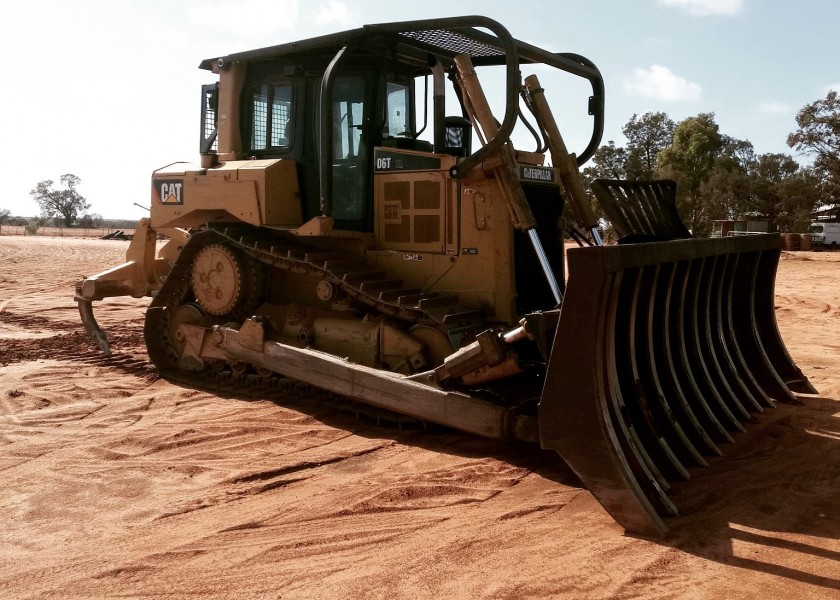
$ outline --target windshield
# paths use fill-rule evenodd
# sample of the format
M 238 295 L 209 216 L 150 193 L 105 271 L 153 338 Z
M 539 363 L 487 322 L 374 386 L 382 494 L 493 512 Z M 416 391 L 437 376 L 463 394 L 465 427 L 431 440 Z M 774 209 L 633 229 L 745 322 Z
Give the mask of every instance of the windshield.
M 814 233 L 819 234 L 823 233 L 824 228 L 823 225 L 811 225 L 810 229 L 810 233 Z

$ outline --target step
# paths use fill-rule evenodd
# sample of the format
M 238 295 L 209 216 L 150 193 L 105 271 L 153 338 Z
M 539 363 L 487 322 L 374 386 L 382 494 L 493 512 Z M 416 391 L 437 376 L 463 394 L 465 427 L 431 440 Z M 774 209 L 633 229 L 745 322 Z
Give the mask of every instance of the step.
M 356 271 L 357 272 L 362 271 L 368 266 L 363 261 L 357 258 L 341 258 L 343 259 L 331 260 L 326 260 L 324 263 L 323 268 L 337 276 L 342 276 L 350 272 Z
M 464 310 L 457 312 L 449 312 L 443 319 L 443 324 L 448 327 L 461 327 L 479 324 L 485 322 L 486 318 L 485 312 L 481 310 Z
M 421 292 L 421 290 L 416 288 L 398 288 L 398 289 L 383 291 L 379 294 L 379 300 L 386 302 L 394 302 L 405 296 L 411 295 L 415 295 Z
M 426 311 L 443 308 L 448 308 L 459 304 L 459 298 L 455 295 L 446 295 L 442 296 L 438 296 L 433 298 L 427 298 L 419 301 L 419 308 Z
M 342 279 L 348 284 L 355 285 L 366 281 L 379 280 L 383 279 L 387 277 L 387 272 L 379 270 L 377 271 L 369 270 L 371 271 L 365 271 L 349 272 L 344 275 Z
M 378 280 L 375 280 L 363 282 L 359 287 L 362 292 L 369 295 L 378 296 L 377 292 L 400 289 L 404 284 L 403 280 L 399 279 L 382 279 Z
M 327 261 L 343 260 L 348 258 L 347 253 L 339 251 L 314 251 L 306 253 L 304 258 L 306 261 L 324 268 Z
M 420 302 L 427 299 L 436 298 L 440 295 L 438 292 L 426 292 L 424 293 L 412 294 L 404 296 L 398 297 L 398 304 L 403 307 L 410 308 L 418 308 Z

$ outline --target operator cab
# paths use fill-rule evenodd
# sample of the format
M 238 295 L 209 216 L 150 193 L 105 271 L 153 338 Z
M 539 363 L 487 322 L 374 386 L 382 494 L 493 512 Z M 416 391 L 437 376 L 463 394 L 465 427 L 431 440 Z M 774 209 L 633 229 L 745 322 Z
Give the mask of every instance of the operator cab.
M 288 159 L 296 162 L 303 221 L 329 213 L 335 229 L 374 232 L 374 178 L 377 148 L 432 156 L 436 153 L 463 158 L 471 153 L 471 122 L 462 116 L 433 119 L 443 112 L 444 71 L 433 56 L 425 52 L 406 57 L 391 40 L 375 38 L 364 45 L 342 47 L 327 39 L 321 52 L 302 50 L 274 55 L 268 58 L 212 68 L 222 76 L 222 85 L 204 86 L 201 151 L 204 156 L 218 151 L 217 132 L 220 97 L 224 98 L 225 74 L 238 68 L 242 72 L 232 80 L 241 90 L 231 104 L 238 107 L 239 151 L 231 159 Z M 434 99 L 434 110 L 429 109 L 432 81 L 442 97 Z M 427 163 L 444 170 L 453 161 Z M 382 157 L 378 165 L 388 164 L 388 157 Z
M 329 194 L 330 210 L 337 229 L 373 231 L 372 187 L 373 183 L 373 150 L 377 146 L 432 153 L 434 148 L 430 141 L 418 139 L 414 115 L 415 69 L 366 53 L 348 57 L 329 79 L 329 130 L 325 136 L 320 111 L 326 63 L 304 55 L 284 57 L 250 66 L 239 97 L 242 156 L 257 159 L 287 159 L 296 160 L 304 221 L 324 213 L 324 194 Z M 218 86 L 204 86 L 202 155 L 216 151 L 216 112 L 218 105 Z M 329 158 L 329 179 L 325 181 L 319 161 L 326 154 Z M 321 153 L 320 144 L 330 144 L 329 153 Z

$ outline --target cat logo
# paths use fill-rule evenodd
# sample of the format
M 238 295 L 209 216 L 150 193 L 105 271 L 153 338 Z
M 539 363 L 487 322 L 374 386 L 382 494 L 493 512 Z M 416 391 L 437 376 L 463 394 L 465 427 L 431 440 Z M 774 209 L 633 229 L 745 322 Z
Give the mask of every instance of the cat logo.
M 156 199 L 162 204 L 167 205 L 183 205 L 183 180 L 157 180 L 155 184 Z

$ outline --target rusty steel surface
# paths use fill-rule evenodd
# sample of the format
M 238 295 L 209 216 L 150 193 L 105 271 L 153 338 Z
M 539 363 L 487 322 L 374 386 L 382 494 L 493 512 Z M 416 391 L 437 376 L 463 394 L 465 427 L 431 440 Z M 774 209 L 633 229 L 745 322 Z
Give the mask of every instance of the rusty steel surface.
M 769 234 L 736 238 L 700 239 L 577 249 L 569 251 L 569 282 L 559 321 L 539 411 L 542 446 L 558 452 L 615 520 L 629 531 L 654 536 L 668 530 L 663 518 L 678 512 L 668 493 L 672 481 L 687 478 L 690 468 L 707 464 L 705 457 L 721 454 L 720 443 L 733 441 L 732 432 L 741 431 L 754 414 L 772 409 L 775 402 L 799 402 L 791 390 L 815 392 L 790 358 L 779 335 L 774 313 L 774 284 L 781 243 L 779 235 Z

